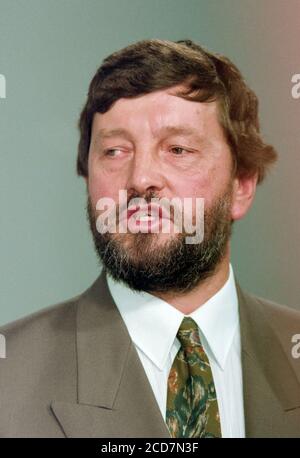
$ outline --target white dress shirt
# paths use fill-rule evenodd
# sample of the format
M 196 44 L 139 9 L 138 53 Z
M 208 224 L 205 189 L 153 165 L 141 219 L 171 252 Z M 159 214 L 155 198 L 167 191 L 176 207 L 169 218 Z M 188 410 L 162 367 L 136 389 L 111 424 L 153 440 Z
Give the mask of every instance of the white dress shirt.
M 238 302 L 232 266 L 230 265 L 230 271 L 228 279 L 222 288 L 211 298 L 188 316 L 192 317 L 198 325 L 200 338 L 210 363 L 217 395 L 221 425 L 222 437 L 227 438 L 236 437 L 245 437 L 241 356 L 240 329 L 238 311 Z M 107 274 L 108 285 L 112 296 L 127 327 L 148 378 L 164 420 L 166 420 L 167 380 L 174 359 L 180 347 L 180 343 L 176 335 L 185 314 L 181 312 L 167 302 L 146 292 L 135 292 L 121 282 L 116 282 Z

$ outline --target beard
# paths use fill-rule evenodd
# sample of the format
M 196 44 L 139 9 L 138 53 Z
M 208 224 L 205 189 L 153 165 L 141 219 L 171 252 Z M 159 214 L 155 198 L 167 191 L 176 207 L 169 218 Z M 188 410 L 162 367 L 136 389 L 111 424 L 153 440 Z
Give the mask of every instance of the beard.
M 97 216 L 94 212 L 89 195 L 86 204 L 87 217 L 93 237 L 95 250 L 98 257 L 108 274 L 112 276 L 114 280 L 123 282 L 133 290 L 151 293 L 158 292 L 166 292 L 185 293 L 191 291 L 202 282 L 214 274 L 219 264 L 225 255 L 228 241 L 231 235 L 233 222 L 231 218 L 232 185 L 230 183 L 222 195 L 218 197 L 204 213 L 204 235 L 201 243 L 187 244 L 185 238 L 188 234 L 184 231 L 169 238 L 162 243 L 160 239 L 161 233 L 99 233 L 96 227 Z M 144 197 L 146 201 L 150 203 L 150 198 Z

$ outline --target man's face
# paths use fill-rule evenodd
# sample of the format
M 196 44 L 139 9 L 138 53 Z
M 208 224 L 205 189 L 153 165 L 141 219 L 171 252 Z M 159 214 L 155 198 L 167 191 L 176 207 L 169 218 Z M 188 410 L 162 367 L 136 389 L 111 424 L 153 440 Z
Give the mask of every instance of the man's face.
M 225 252 L 230 233 L 234 202 L 231 153 L 218 120 L 216 102 L 202 103 L 185 100 L 175 95 L 179 86 L 134 98 L 120 99 L 104 114 L 96 113 L 93 122 L 88 164 L 88 215 L 97 252 L 111 274 L 136 289 L 152 291 L 175 290 L 189 290 L 213 272 Z M 130 233 L 100 234 L 95 227 L 96 219 L 99 214 L 95 207 L 100 198 L 109 197 L 117 204 L 119 200 L 119 190 L 127 190 L 128 203 L 131 197 L 178 198 L 183 201 L 187 197 L 193 199 L 193 211 L 195 198 L 203 198 L 205 211 L 204 228 L 204 242 L 196 245 L 186 245 L 183 234 L 175 233 L 171 223 L 171 233 Z

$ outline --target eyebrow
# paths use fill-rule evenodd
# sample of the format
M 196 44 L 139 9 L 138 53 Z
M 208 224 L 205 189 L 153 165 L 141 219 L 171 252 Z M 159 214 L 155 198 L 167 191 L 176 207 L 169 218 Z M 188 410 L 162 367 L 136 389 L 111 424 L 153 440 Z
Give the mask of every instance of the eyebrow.
M 189 136 L 196 136 L 200 138 L 201 139 L 202 138 L 198 131 L 196 129 L 189 126 L 182 125 L 180 126 L 174 126 L 168 125 L 170 126 L 165 126 L 160 129 L 159 132 L 167 134 L 181 134 Z
M 118 136 L 131 137 L 130 132 L 123 128 L 107 129 L 103 128 L 97 131 L 97 138 L 108 138 Z
M 178 126 L 167 125 L 159 129 L 156 136 L 163 135 L 172 135 L 176 134 L 196 137 L 199 141 L 203 142 L 205 139 L 196 129 L 189 126 L 184 125 Z M 95 141 L 97 142 L 102 139 L 115 137 L 122 136 L 130 140 L 133 139 L 129 131 L 123 128 L 109 129 L 103 128 L 98 130 Z

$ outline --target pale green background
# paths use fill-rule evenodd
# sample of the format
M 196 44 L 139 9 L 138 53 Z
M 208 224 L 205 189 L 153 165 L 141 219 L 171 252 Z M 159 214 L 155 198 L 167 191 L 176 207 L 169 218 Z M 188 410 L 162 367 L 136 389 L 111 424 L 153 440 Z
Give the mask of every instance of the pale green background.
M 75 173 L 78 136 L 76 125 L 78 116 L 85 99 L 89 81 L 105 56 L 130 43 L 144 38 L 178 39 L 191 38 L 214 50 L 228 55 L 241 69 L 260 99 L 262 126 L 266 136 L 280 151 L 280 161 L 267 181 L 258 191 L 254 206 L 244 221 L 236 225 L 234 233 L 232 263 L 242 286 L 255 293 L 300 309 L 299 262 L 300 257 L 299 238 L 300 215 L 299 204 L 299 128 L 300 100 L 293 100 L 290 93 L 292 73 L 300 73 L 299 44 L 300 4 L 297 0 L 55 0 L 0 0 L 0 73 L 5 75 L 7 82 L 7 99 L 0 101 L 1 262 L 0 267 L 1 291 L 0 322 L 4 323 L 75 295 L 87 288 L 100 272 L 85 216 L 85 184 Z

